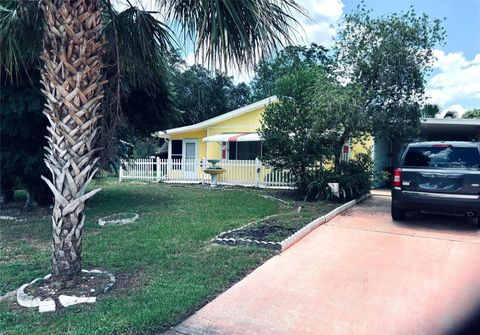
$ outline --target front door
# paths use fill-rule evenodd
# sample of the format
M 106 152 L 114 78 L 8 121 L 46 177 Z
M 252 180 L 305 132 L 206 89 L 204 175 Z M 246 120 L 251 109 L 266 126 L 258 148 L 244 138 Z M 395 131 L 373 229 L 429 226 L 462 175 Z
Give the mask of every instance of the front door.
M 197 179 L 198 164 L 199 166 L 198 155 L 198 139 L 183 139 L 183 165 L 182 170 L 186 179 Z

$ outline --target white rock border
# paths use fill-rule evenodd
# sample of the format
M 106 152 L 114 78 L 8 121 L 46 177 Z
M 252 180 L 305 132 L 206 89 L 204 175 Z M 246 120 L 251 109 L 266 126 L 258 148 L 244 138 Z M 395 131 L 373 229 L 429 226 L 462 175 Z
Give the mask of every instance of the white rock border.
M 97 221 L 100 226 L 111 225 L 122 225 L 134 222 L 135 221 L 139 218 L 139 214 L 135 213 L 117 213 L 101 218 Z M 120 219 L 114 220 L 109 220 L 109 218 L 120 215 L 124 215 L 122 214 L 129 215 L 133 214 L 133 218 Z
M 34 279 L 32 282 L 23 285 L 16 291 L 17 302 L 20 306 L 30 308 L 38 308 L 39 313 L 55 311 L 56 307 L 55 301 L 51 298 L 48 298 L 42 301 L 39 297 L 35 297 L 25 292 L 25 288 L 43 279 L 45 280 L 51 277 L 51 273 L 46 276 Z M 96 303 L 96 297 L 88 297 L 80 296 L 82 297 L 64 295 L 60 295 L 59 298 L 60 304 L 64 307 L 84 303 Z M 87 274 L 108 274 L 110 281 L 103 290 L 103 293 L 107 293 L 114 287 L 116 280 L 113 274 L 105 271 L 95 270 L 82 270 L 82 273 Z
M 314 220 L 287 238 L 280 242 L 263 241 L 240 238 L 224 238 L 223 236 L 231 232 L 238 231 L 258 222 L 258 221 L 251 222 L 238 228 L 222 232 L 215 238 L 211 241 L 223 245 L 253 245 L 276 250 L 284 251 L 304 237 L 316 228 L 324 223 L 328 222 L 336 216 L 342 213 L 355 205 L 372 196 L 370 192 L 369 192 L 336 208 L 328 213 Z M 277 214 L 261 219 L 264 220 L 277 216 Z
M 5 215 L 1 215 L 0 218 L 0 220 L 7 220 L 11 221 L 22 222 L 26 221 L 26 219 L 23 219 L 12 216 Z

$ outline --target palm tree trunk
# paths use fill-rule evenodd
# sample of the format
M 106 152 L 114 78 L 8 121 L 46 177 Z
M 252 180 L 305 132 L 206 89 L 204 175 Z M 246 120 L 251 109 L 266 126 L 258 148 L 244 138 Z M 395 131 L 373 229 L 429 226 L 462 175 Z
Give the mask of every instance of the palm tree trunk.
M 42 73 L 43 92 L 47 101 L 44 112 L 50 123 L 46 158 L 45 162 L 52 174 L 52 181 L 42 176 L 54 194 L 55 201 L 52 215 L 53 231 L 53 244 L 52 273 L 55 278 L 65 282 L 80 274 L 81 268 L 82 235 L 85 218 L 84 212 L 86 201 L 101 189 L 86 192 L 87 186 L 96 171 L 95 166 L 96 160 L 94 147 L 97 131 L 97 122 L 100 117 L 100 104 L 103 97 L 102 48 L 104 41 L 102 33 L 100 0 L 43 0 L 43 9 L 47 23 L 44 34 L 42 58 L 44 62 Z

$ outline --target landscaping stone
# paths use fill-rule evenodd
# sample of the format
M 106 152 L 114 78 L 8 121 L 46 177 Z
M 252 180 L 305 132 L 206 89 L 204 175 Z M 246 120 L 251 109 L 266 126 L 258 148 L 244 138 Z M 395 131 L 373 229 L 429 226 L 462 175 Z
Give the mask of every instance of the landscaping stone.
M 40 301 L 39 306 L 38 304 L 38 309 L 40 313 L 47 312 L 51 312 L 56 310 L 56 305 L 54 300 L 50 298 L 47 298 L 47 299 Z
M 26 219 L 21 219 L 16 217 L 4 215 L 1 215 L 0 218 L 0 220 L 6 220 L 20 222 L 26 221 Z
M 105 217 L 98 220 L 98 224 L 101 226 L 110 225 L 122 225 L 134 222 L 135 221 L 139 218 L 139 214 L 135 213 L 117 213 Z
M 99 294 L 108 292 L 115 286 L 115 277 L 111 273 L 98 270 L 81 270 L 85 276 L 81 278 L 84 284 L 80 284 L 73 288 L 63 289 L 56 289 L 55 283 L 48 282 L 52 275 L 48 275 L 43 278 L 38 278 L 27 284 L 22 285 L 17 291 L 17 301 L 20 306 L 30 308 L 38 307 L 39 312 L 46 312 L 55 311 L 57 307 L 66 307 L 77 304 L 86 303 L 95 303 Z M 73 294 L 64 294 L 65 290 L 67 292 L 80 292 L 80 296 Z M 60 306 L 56 306 L 55 299 L 60 302 Z M 98 285 L 101 285 L 101 289 L 97 291 Z M 94 277 L 99 275 L 104 276 L 99 278 Z M 36 283 L 37 287 L 33 287 Z
M 30 295 L 24 292 L 24 289 L 30 284 L 23 284 L 17 291 L 17 301 L 20 306 L 30 308 L 38 307 L 40 303 L 41 299 L 37 297 L 30 296 Z
M 96 297 L 80 297 L 74 296 L 60 295 L 59 297 L 59 301 L 63 307 L 67 307 L 73 305 L 84 303 L 95 303 L 96 301 Z

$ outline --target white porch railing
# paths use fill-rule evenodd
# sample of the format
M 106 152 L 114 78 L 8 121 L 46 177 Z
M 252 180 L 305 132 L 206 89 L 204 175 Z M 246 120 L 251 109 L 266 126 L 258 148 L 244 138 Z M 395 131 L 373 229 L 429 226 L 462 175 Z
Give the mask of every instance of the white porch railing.
M 150 180 L 175 182 L 184 183 L 210 183 L 210 175 L 204 173 L 204 169 L 210 165 L 206 160 L 186 159 L 158 159 L 139 159 L 125 160 L 121 162 L 119 174 L 119 181 L 128 180 Z M 289 171 L 274 169 L 263 164 L 258 159 L 254 160 L 223 160 L 216 164 L 226 170 L 218 179 L 219 184 L 261 187 L 293 187 L 295 183 L 293 177 Z

